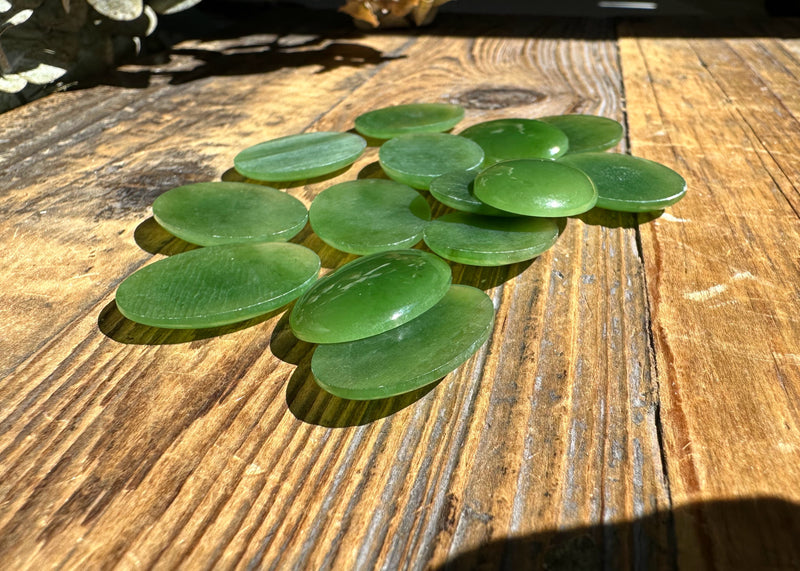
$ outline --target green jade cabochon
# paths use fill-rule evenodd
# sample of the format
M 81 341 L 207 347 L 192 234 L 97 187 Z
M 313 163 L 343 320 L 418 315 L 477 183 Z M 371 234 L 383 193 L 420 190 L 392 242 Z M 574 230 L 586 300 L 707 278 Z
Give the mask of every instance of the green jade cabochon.
M 613 153 L 584 153 L 565 157 L 559 162 L 582 170 L 593 180 L 598 192 L 597 206 L 610 210 L 632 212 L 645 212 L 662 209 L 677 202 L 685 195 L 687 188 L 683 177 L 671 169 L 659 163 L 628 155 Z
M 419 250 L 408 249 L 374 254 L 354 260 L 321 279 L 298 300 L 290 315 L 290 326 L 299 339 L 314 343 L 338 343 L 372 336 L 394 328 L 413 319 L 437 303 L 447 291 L 451 282 L 451 270 L 447 263 L 435 255 Z
M 597 200 L 597 192 L 591 180 L 581 171 L 558 162 L 547 160 L 515 160 L 501 162 L 481 172 L 474 181 L 474 193 L 482 201 L 499 209 L 529 216 L 552 217 L 564 217 L 582 213 L 594 207 Z
M 474 195 L 473 184 L 477 173 L 473 171 L 464 171 L 448 173 L 431 180 L 429 191 L 434 198 L 445 205 L 460 211 L 491 216 L 509 216 L 513 217 L 518 215 L 497 209 L 482 202 Z
M 430 208 L 426 200 L 415 190 L 407 186 L 393 181 L 381 179 L 364 179 L 337 184 L 323 191 L 313 200 L 310 210 L 310 222 L 313 230 L 324 242 L 337 249 L 354 254 L 362 255 L 411 247 L 422 239 L 423 230 L 430 219 Z
M 436 132 L 442 132 L 450 129 L 464 118 L 464 109 L 458 105 L 439 103 L 415 103 L 388 107 L 371 111 L 358 116 L 355 120 L 355 127 L 358 132 L 366 136 L 381 139 L 388 139 L 409 133 Z
M 490 166 L 500 161 L 518 159 L 554 159 L 566 153 L 568 148 L 568 138 L 560 129 L 543 122 L 530 119 L 513 118 L 495 120 L 476 124 L 458 134 L 472 140 L 481 146 L 485 154 L 484 167 Z
M 142 268 L 123 281 L 117 290 L 116 303 L 121 313 L 129 319 L 149 326 L 180 329 L 213 327 L 234 323 L 258 316 L 285 305 L 300 295 L 316 280 L 320 267 L 320 260 L 316 253 L 305 247 L 290 243 L 265 243 L 220 245 L 188 251 L 156 262 Z
M 429 310 L 412 320 L 394 329 L 372 337 L 352 342 L 321 345 L 316 349 L 311 362 L 312 372 L 318 384 L 327 391 L 342 398 L 362 400 L 383 398 L 405 393 L 430 384 L 458 367 L 479 349 L 491 334 L 494 314 L 493 302 L 484 292 L 470 286 L 453 285 L 442 299 Z
M 446 214 L 433 221 L 425 230 L 424 240 L 431 250 L 442 257 L 458 263 L 479 266 L 495 266 L 514 263 L 531 259 L 539 255 L 551 247 L 556 241 L 559 235 L 558 225 L 554 219 L 526 217 L 522 218 L 499 218 L 459 212 Z
M 361 137 L 352 133 L 328 132 L 313 132 L 287 136 L 267 141 L 248 148 L 240 152 L 234 159 L 234 165 L 237 172 L 251 179 L 265 181 L 293 181 L 316 177 L 334 172 L 353 163 L 362 154 L 367 142 Z
M 573 115 L 565 115 L 544 117 L 537 119 L 551 125 L 563 131 L 569 140 L 568 154 L 598 151 L 603 151 L 614 147 L 621 139 L 623 135 L 623 126 L 615 120 L 603 117 L 590 115 L 575 114 Z
M 290 195 L 270 187 L 254 184 L 230 182 L 207 182 L 178 187 L 168 191 L 157 198 L 153 204 L 153 216 L 159 224 L 175 236 L 192 243 L 206 246 L 230 243 L 279 241 L 286 241 L 298 234 L 306 224 L 308 213 L 302 202 Z
M 418 189 L 428 189 L 432 180 L 448 172 L 461 171 L 475 171 L 480 168 L 484 157 L 483 151 L 477 143 L 463 137 L 442 133 L 421 133 L 404 135 L 392 139 L 383 144 L 379 151 L 379 162 L 384 171 L 391 179 Z

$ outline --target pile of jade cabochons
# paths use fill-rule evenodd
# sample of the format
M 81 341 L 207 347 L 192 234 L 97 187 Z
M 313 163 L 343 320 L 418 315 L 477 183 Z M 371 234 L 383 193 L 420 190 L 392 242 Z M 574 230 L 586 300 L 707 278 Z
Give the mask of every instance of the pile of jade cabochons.
M 455 104 L 420 103 L 382 108 L 357 117 L 356 132 L 312 132 L 277 138 L 243 150 L 234 159 L 235 170 L 248 179 L 261 182 L 298 181 L 334 173 L 351 165 L 364 152 L 367 138 L 380 141 L 379 164 L 388 178 L 367 178 L 338 183 L 317 194 L 309 208 L 288 193 L 254 182 L 204 182 L 178 187 L 159 196 L 153 204 L 154 219 L 172 235 L 204 247 L 168 257 L 140 269 L 121 283 L 115 296 L 120 313 L 137 323 L 164 328 L 207 328 L 235 323 L 262 315 L 297 300 L 288 321 L 296 338 L 318 344 L 311 359 L 312 374 L 322 388 L 344 399 L 375 399 L 406 393 L 436 381 L 462 364 L 490 337 L 495 310 L 488 295 L 475 287 L 452 284 L 450 262 L 480 266 L 495 266 L 531 260 L 555 244 L 562 220 L 597 207 L 628 212 L 645 212 L 662 209 L 678 201 L 687 192 L 684 178 L 661 164 L 623 154 L 604 152 L 618 144 L 624 132 L 620 123 L 603 117 L 580 115 L 502 119 L 475 124 L 456 135 L 447 133 L 464 118 L 464 110 Z M 319 238 L 332 247 L 360 257 L 319 279 L 320 257 L 309 248 L 290 242 L 308 223 Z M 432 220 L 430 203 L 419 190 L 453 210 Z M 422 240 L 430 251 L 413 248 Z

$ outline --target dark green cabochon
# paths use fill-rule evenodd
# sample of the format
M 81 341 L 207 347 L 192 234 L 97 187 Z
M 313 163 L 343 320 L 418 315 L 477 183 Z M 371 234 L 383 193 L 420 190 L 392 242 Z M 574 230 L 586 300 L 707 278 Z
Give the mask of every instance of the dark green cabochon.
M 563 217 L 582 213 L 592 208 L 596 203 L 597 193 L 591 180 L 581 171 L 558 162 L 547 160 L 515 160 L 498 163 L 482 171 L 476 178 L 474 185 L 474 193 L 482 201 L 499 209 L 529 216 L 552 217 Z

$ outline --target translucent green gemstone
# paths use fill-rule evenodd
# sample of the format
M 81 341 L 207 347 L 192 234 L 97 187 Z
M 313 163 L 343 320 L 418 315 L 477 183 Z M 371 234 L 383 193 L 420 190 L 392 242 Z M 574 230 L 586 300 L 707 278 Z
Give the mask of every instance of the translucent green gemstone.
M 583 170 L 592 180 L 598 191 L 597 206 L 610 210 L 632 212 L 645 212 L 664 208 L 675 203 L 685 195 L 687 189 L 685 180 L 678 173 L 659 163 L 628 155 L 613 153 L 584 153 L 565 157 L 558 162 Z
M 254 180 L 273 181 L 289 181 L 306 179 L 330 173 L 353 163 L 362 154 L 367 142 L 357 134 L 334 132 L 313 132 L 282 137 L 261 143 L 241 151 L 234 159 L 235 169 L 241 174 Z
M 513 119 L 502 119 L 485 122 L 474 125 L 461 132 L 460 136 L 473 140 L 483 148 L 485 155 L 484 167 L 490 166 L 500 161 L 518 159 L 554 159 L 566 153 L 568 146 L 568 140 L 563 131 L 551 125 L 537 120 L 515 118 Z
M 575 115 L 565 115 L 544 117 L 538 119 L 562 130 L 566 134 L 569 141 L 568 154 L 598 151 L 604 151 L 617 145 L 623 136 L 623 126 L 617 121 L 604 117 L 589 115 L 573 114 Z
M 365 113 L 355 119 L 355 129 L 364 136 L 382 139 L 388 139 L 409 133 L 436 132 L 442 132 L 450 129 L 464 118 L 464 109 L 458 105 L 439 103 L 416 103 L 383 108 Z
M 581 171 L 561 163 L 547 160 L 514 160 L 496 164 L 481 172 L 476 178 L 474 185 L 474 193 L 482 201 L 499 209 L 529 216 L 552 217 L 563 217 L 582 213 L 592 208 L 597 200 L 597 193 L 591 180 Z
M 300 295 L 316 280 L 320 267 L 320 259 L 312 250 L 295 244 L 274 242 L 266 243 L 230 244 L 197 249 L 160 260 L 137 271 L 122 282 L 117 290 L 116 301 L 119 310 L 128 319 L 150 326 L 180 329 L 214 327 L 237 322 L 261 315 L 288 303 Z
M 451 268 L 437 256 L 418 250 L 399 250 L 369 255 L 355 260 L 321 279 L 298 300 L 289 319 L 294 335 L 303 340 L 316 343 L 335 343 L 355 340 L 379 334 L 413 319 L 437 303 L 447 291 L 451 281 Z
M 300 232 L 306 224 L 308 213 L 302 202 L 290 195 L 273 188 L 260 185 L 231 182 L 206 182 L 177 187 L 159 196 L 153 204 L 153 216 L 161 226 L 174 235 L 188 242 L 206 246 L 230 243 L 280 241 L 288 240 Z
M 310 221 L 313 230 L 323 241 L 335 248 L 349 253 L 362 255 L 411 247 L 421 240 L 424 228 L 430 219 L 431 212 L 427 201 L 414 189 L 393 181 L 382 179 L 364 179 L 340 183 L 321 192 L 313 201 L 310 210 Z
M 526 217 L 522 218 L 499 218 L 459 212 L 446 214 L 431 222 L 425 231 L 425 242 L 431 250 L 442 257 L 458 263 L 480 266 L 494 266 L 514 263 L 534 258 L 550 248 L 557 240 L 559 233 L 558 225 L 554 219 Z
M 427 190 L 433 179 L 448 172 L 477 170 L 482 165 L 484 154 L 480 146 L 470 140 L 458 136 L 441 133 L 419 133 L 399 136 L 384 143 L 378 152 L 381 166 L 388 176 L 392 179 L 415 188 Z
M 412 391 L 435 381 L 458 367 L 480 348 L 490 335 L 493 323 L 494 311 L 491 299 L 482 291 L 469 286 L 453 285 L 438 303 L 415 319 L 382 334 L 356 341 L 318 346 L 312 358 L 311 368 L 318 384 L 330 393 L 343 398 L 362 400 L 384 398 Z
M 481 202 L 474 194 L 473 187 L 476 172 L 470 171 L 448 173 L 432 180 L 429 191 L 437 200 L 450 207 L 460 211 L 493 216 L 517 216 L 517 215 L 497 209 Z

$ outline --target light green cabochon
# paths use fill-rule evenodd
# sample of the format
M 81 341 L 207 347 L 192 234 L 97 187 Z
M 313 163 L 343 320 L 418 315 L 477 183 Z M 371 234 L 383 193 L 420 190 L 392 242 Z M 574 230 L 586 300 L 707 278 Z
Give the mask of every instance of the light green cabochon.
M 374 336 L 356 341 L 318 346 L 312 358 L 311 368 L 316 381 L 323 388 L 338 397 L 363 400 L 383 398 L 409 392 L 437 380 L 459 366 L 478 350 L 489 337 L 493 325 L 494 309 L 491 299 L 482 291 L 469 286 L 453 285 L 439 302 L 416 318 L 396 328 Z
M 451 282 L 451 270 L 447 263 L 437 256 L 424 251 L 408 249 L 374 254 L 354 260 L 321 279 L 298 300 L 291 313 L 290 324 L 295 335 L 301 340 L 317 343 L 335 343 L 359 339 L 375 335 L 398 326 L 416 317 L 437 303 L 446 292 Z
M 289 194 L 270 187 L 254 184 L 231 182 L 205 182 L 178 187 L 168 191 L 157 198 L 153 205 L 153 216 L 159 224 L 175 236 L 192 243 L 205 246 L 231 243 L 277 241 L 286 241 L 300 232 L 306 224 L 308 213 L 303 203 Z
M 361 155 L 367 143 L 362 137 L 352 133 L 330 132 L 313 132 L 288 136 L 266 141 L 243 150 L 234 159 L 235 169 L 241 174 L 254 180 L 271 181 L 288 181 L 301 180 L 331 173 L 351 164 Z
M 213 327 L 233 323 L 261 315 L 289 303 L 315 282 L 320 268 L 320 259 L 312 250 L 295 244 L 273 242 L 264 243 L 220 245 L 193 250 L 160 260 L 137 271 L 121 283 L 116 294 L 117 307 L 124 316 L 134 321 L 150 326 L 181 329 Z
M 457 171 L 475 171 L 480 168 L 484 157 L 483 151 L 479 145 L 468 139 L 444 133 L 419 133 L 399 136 L 388 141 L 381 146 L 379 153 L 380 165 L 390 178 L 414 188 L 427 190 L 432 180 L 446 173 Z
M 556 241 L 559 235 L 558 223 L 553 219 L 525 217 L 515 218 L 501 218 L 459 212 L 446 214 L 432 221 L 425 231 L 425 242 L 431 250 L 442 257 L 458 263 L 480 266 L 494 266 L 514 263 L 531 259 L 539 255 L 551 247 Z
M 597 206 L 611 210 L 633 212 L 644 212 L 662 209 L 675 203 L 685 195 L 687 189 L 685 180 L 676 172 L 660 163 L 624 154 L 610 153 L 583 153 L 564 157 L 559 162 L 581 170 L 594 182 L 598 193 Z
M 473 183 L 478 172 L 472 171 L 459 171 L 445 174 L 436 178 L 431 182 L 429 190 L 432 196 L 440 202 L 452 208 L 465 212 L 494 216 L 519 216 L 515 214 L 503 211 L 485 204 L 474 195 Z
M 381 139 L 387 139 L 410 133 L 433 132 L 442 132 L 450 129 L 464 118 L 464 109 L 458 105 L 439 103 L 415 103 L 388 107 L 371 111 L 358 116 L 355 121 L 355 127 L 358 132 L 366 136 Z
M 549 124 L 537 120 L 517 118 L 509 118 L 485 122 L 474 125 L 462 131 L 459 135 L 471 139 L 481 146 L 485 154 L 484 168 L 500 161 L 518 159 L 554 159 L 566 153 L 568 148 L 568 140 L 566 135 L 559 129 Z
M 538 119 L 560 129 L 566 134 L 569 141 L 568 154 L 588 152 L 603 151 L 614 147 L 622 138 L 624 130 L 620 123 L 612 119 L 592 115 L 575 114 L 571 115 L 564 115 L 543 117 Z
M 411 247 L 422 239 L 422 233 L 430 218 L 430 208 L 426 200 L 415 190 L 405 185 L 385 179 L 364 179 L 340 183 L 328 188 L 315 197 L 310 208 L 310 221 L 313 230 L 324 242 L 337 249 L 354 254 L 362 255 Z

